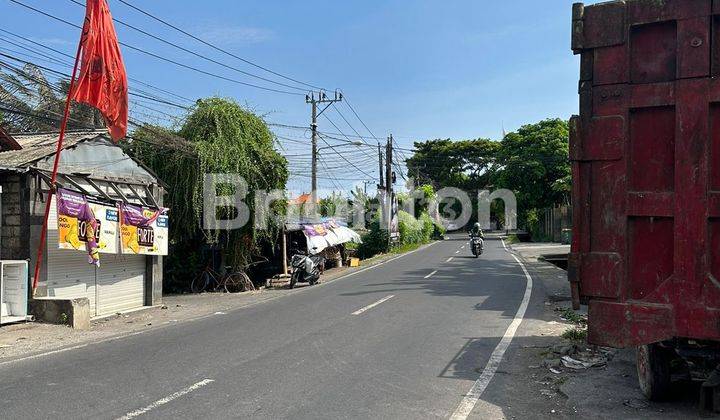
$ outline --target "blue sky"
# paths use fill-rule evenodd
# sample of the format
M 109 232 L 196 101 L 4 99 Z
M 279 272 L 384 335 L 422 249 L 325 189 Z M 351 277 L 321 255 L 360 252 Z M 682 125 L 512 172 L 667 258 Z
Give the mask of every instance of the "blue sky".
M 292 77 L 328 88 L 341 88 L 365 122 L 379 138 L 392 132 L 401 145 L 408 148 L 414 139 L 500 137 L 503 125 L 508 132 L 524 124 L 552 117 L 567 118 L 577 110 L 578 59 L 569 51 L 571 0 L 459 1 L 450 2 L 405 0 L 377 1 L 318 1 L 156 0 L 131 2 L 241 56 Z M 310 112 L 302 97 L 269 93 L 210 78 L 124 50 L 128 75 L 190 98 L 217 95 L 234 97 L 276 122 L 307 126 Z M 1 27 L 70 53 L 74 52 L 78 31 L 24 9 L 6 0 L 0 0 Z M 271 76 L 206 48 L 138 14 L 115 0 L 109 0 L 114 17 L 253 73 Z M 228 77 L 250 80 L 118 26 L 120 40 Z M 80 24 L 84 10 L 68 0 L 21 0 L 50 13 Z M 348 134 L 352 133 L 336 113 L 328 115 Z M 323 119 L 320 130 L 336 131 Z M 366 135 L 358 120 L 350 120 L 357 130 Z M 352 113 L 341 105 L 342 111 L 349 120 Z

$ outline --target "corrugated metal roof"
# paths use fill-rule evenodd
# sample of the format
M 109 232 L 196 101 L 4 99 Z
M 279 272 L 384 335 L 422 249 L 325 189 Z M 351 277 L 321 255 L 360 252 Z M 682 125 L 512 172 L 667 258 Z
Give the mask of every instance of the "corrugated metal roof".
M 13 150 L 4 152 L 0 152 L 0 166 L 5 167 L 22 167 L 29 166 L 33 163 L 41 159 L 54 154 L 57 146 L 58 132 L 51 132 L 49 133 L 27 134 L 11 134 L 12 138 L 23 148 L 20 150 Z M 94 139 L 100 136 L 106 136 L 106 130 L 87 130 L 85 131 L 75 131 L 67 132 L 63 144 L 63 149 L 67 149 L 84 141 Z

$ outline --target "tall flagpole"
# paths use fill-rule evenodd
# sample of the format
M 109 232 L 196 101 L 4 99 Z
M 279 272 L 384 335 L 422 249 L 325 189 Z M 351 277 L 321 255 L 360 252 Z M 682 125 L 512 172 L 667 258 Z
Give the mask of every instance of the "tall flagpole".
M 32 295 L 34 298 L 38 284 L 41 264 L 47 233 L 48 225 L 48 221 L 52 198 L 56 191 L 56 181 L 60 157 L 61 152 L 66 130 L 75 82 L 84 38 L 84 28 L 77 50 L 73 71 L 65 104 L 64 112 L 60 128 L 50 185 L 44 213 L 44 220 L 37 252 L 32 289 Z

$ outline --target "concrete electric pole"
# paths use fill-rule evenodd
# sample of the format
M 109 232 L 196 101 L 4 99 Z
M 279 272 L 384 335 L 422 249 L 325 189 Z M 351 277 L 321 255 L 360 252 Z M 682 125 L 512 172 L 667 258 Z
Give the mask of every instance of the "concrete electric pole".
M 378 146 L 379 168 L 379 179 L 378 190 L 382 190 L 385 189 L 384 178 L 384 174 L 383 162 L 384 160 L 383 155 L 379 141 L 378 142 Z
M 318 150 L 317 141 L 318 137 L 317 122 L 317 118 L 330 106 L 334 103 L 342 101 L 342 94 L 336 91 L 333 98 L 328 98 L 324 91 L 320 91 L 316 93 L 313 92 L 306 96 L 306 102 L 312 106 L 311 123 L 312 138 L 311 139 L 312 144 L 311 179 L 311 198 L 313 207 L 315 207 L 317 200 L 317 168 Z M 327 104 L 319 113 L 318 111 L 318 104 Z
M 394 196 L 393 186 L 394 182 L 394 175 L 392 170 L 393 156 L 393 138 L 391 133 L 387 141 L 385 164 L 385 212 L 387 219 L 387 227 L 390 240 L 392 241 L 392 227 Z

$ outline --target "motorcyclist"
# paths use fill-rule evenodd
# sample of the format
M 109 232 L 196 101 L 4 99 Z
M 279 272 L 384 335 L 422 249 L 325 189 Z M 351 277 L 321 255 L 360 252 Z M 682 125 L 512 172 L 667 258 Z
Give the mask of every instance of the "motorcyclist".
M 484 238 L 483 230 L 482 229 L 479 222 L 476 222 L 473 226 L 470 231 L 470 236 L 473 237 L 478 237 L 482 239 Z

